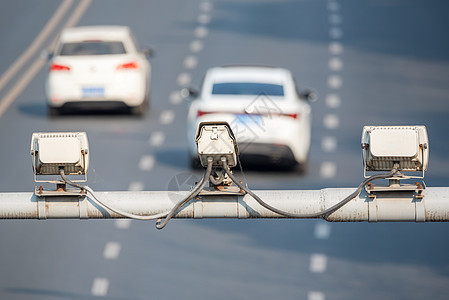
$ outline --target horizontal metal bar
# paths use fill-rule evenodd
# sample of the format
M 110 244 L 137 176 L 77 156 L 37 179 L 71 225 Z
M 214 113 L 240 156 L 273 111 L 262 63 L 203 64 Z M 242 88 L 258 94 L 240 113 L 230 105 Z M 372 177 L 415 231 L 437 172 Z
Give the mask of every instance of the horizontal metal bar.
M 375 197 L 371 197 L 364 191 L 356 198 L 326 218 L 329 221 L 347 222 L 364 221 L 375 222 L 390 221 L 427 222 L 449 221 L 449 187 L 427 187 L 422 194 L 422 199 L 411 192 L 387 192 L 377 193 Z M 38 197 L 33 193 L 0 193 L 0 219 L 83 219 L 122 218 L 122 216 L 100 206 L 87 196 L 56 196 Z M 262 207 L 249 195 L 204 195 L 195 199 L 186 205 L 175 217 L 180 218 L 284 218 L 284 217 Z M 287 212 L 299 214 L 308 214 L 321 211 L 337 203 L 355 190 L 351 188 L 316 190 L 262 190 L 254 191 L 257 195 L 270 205 Z M 170 210 L 174 204 L 185 197 L 189 192 L 155 191 L 142 191 L 136 192 L 127 191 L 123 192 L 97 192 L 96 196 L 103 201 L 116 208 L 126 212 L 138 215 L 151 215 L 160 213 Z

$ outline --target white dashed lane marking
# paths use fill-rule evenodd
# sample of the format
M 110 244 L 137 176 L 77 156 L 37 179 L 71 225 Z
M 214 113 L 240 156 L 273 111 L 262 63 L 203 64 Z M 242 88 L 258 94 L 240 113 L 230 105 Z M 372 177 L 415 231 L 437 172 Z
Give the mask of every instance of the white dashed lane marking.
M 343 79 L 338 75 L 332 75 L 328 77 L 327 84 L 329 88 L 334 89 L 340 89 L 343 84 Z
M 186 69 L 193 69 L 197 66 L 198 62 L 197 58 L 195 56 L 191 55 L 185 58 L 183 64 Z
M 335 163 L 331 162 L 323 162 L 320 167 L 320 174 L 322 178 L 327 178 L 325 179 L 333 178 L 336 176 L 337 168 Z
M 169 99 L 170 103 L 174 104 L 178 104 L 182 102 L 182 97 L 179 91 L 174 91 L 170 93 Z
M 112 260 L 117 259 L 120 253 L 121 247 L 120 243 L 114 242 L 108 242 L 105 246 L 103 253 L 103 255 L 105 259 L 110 259 Z
M 166 125 L 172 123 L 174 121 L 175 115 L 173 111 L 171 110 L 164 110 L 160 115 L 160 122 L 164 125 Z
M 334 25 L 338 25 L 342 23 L 342 17 L 338 14 L 331 14 L 328 19 L 329 23 Z
M 152 133 L 149 140 L 149 144 L 154 147 L 159 147 L 164 143 L 165 139 L 165 134 L 162 132 L 160 131 L 156 131 Z
M 339 71 L 343 69 L 343 61 L 341 59 L 337 57 L 334 57 L 330 59 L 328 63 L 328 66 L 331 71 Z
M 203 24 L 201 25 L 206 25 L 210 23 L 211 19 L 211 17 L 207 14 L 200 14 L 197 18 L 198 23 Z
M 150 155 L 145 155 L 143 156 L 142 156 L 139 162 L 139 169 L 142 171 L 149 171 L 153 168 L 155 163 L 155 159 L 154 156 Z
M 182 86 L 186 86 L 190 84 L 191 80 L 191 75 L 189 73 L 183 72 L 178 75 L 177 80 L 178 85 Z
M 203 44 L 202 42 L 198 40 L 195 40 L 191 42 L 189 46 L 191 52 L 196 53 L 200 52 L 203 48 Z
M 212 8 L 212 4 L 209 2 L 201 2 L 199 6 L 200 10 L 204 12 L 210 12 Z
M 341 101 L 340 97 L 336 94 L 328 94 L 326 97 L 325 101 L 327 106 L 330 108 L 338 108 L 340 105 Z
M 142 191 L 144 188 L 144 183 L 139 181 L 134 181 L 136 182 L 131 182 L 128 188 L 128 191 Z
M 108 291 L 109 283 L 108 279 L 104 278 L 95 278 L 93 283 L 91 291 L 92 295 L 97 296 L 106 296 Z
M 327 239 L 330 237 L 331 231 L 331 227 L 328 223 L 318 222 L 317 222 L 314 229 L 314 237 L 317 239 Z
M 129 228 L 131 224 L 131 220 L 129 219 L 117 219 L 115 222 L 115 224 L 116 228 L 121 229 L 127 229 Z
M 196 28 L 194 32 L 195 37 L 200 38 L 205 38 L 208 34 L 208 30 L 207 28 L 203 26 L 200 26 Z
M 325 116 L 323 120 L 323 125 L 328 129 L 334 129 L 338 128 L 339 124 L 339 119 L 337 115 L 333 114 L 329 114 Z
M 329 45 L 329 52 L 334 55 L 339 55 L 343 54 L 344 50 L 344 48 L 342 44 L 338 42 L 331 42 Z
M 322 139 L 322 141 L 321 146 L 323 151 L 326 152 L 333 152 L 336 150 L 337 146 L 337 140 L 335 137 L 329 136 L 327 136 Z
M 311 291 L 309 292 L 308 293 L 308 298 L 306 299 L 311 300 L 325 300 L 325 296 L 324 293 L 317 291 Z
M 310 272 L 315 273 L 322 273 L 326 271 L 327 265 L 327 256 L 323 254 L 314 253 L 316 254 L 312 254 L 310 258 L 310 263 L 309 268 Z
M 337 27 L 334 27 L 330 28 L 329 32 L 329 36 L 333 39 L 339 39 L 343 37 L 343 32 L 341 28 Z
M 327 8 L 328 10 L 334 12 L 338 11 L 340 8 L 340 4 L 334 1 L 330 1 L 329 3 L 328 1 Z

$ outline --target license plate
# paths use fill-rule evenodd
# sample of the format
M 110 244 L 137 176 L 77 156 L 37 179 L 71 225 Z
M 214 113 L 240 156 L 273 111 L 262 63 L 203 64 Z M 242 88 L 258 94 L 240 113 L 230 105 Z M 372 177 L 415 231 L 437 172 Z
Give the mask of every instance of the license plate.
M 104 97 L 104 87 L 84 87 L 83 86 L 82 91 L 83 98 L 100 98 Z
M 240 124 L 251 125 L 255 124 L 259 125 L 263 123 L 262 117 L 261 115 L 249 114 L 236 114 L 235 117 L 235 121 Z

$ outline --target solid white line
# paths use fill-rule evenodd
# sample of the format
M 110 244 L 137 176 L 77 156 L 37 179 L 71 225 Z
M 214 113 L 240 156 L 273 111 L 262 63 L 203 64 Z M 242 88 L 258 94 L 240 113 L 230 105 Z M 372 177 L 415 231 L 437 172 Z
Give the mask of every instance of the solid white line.
M 332 114 L 327 114 L 323 119 L 323 124 L 327 129 L 331 129 L 332 130 L 338 128 L 339 124 L 339 120 L 338 115 Z
M 337 27 L 334 27 L 330 28 L 329 32 L 329 36 L 333 39 L 339 39 L 343 37 L 343 30 L 341 28 Z
M 20 94 L 36 75 L 45 63 L 42 58 L 38 58 L 25 73 L 20 79 L 5 96 L 0 102 L 0 118 L 7 109 Z M 89 5 L 92 0 L 82 0 L 76 8 L 74 12 L 70 18 L 63 27 L 71 26 L 75 25 L 79 20 Z M 57 40 L 56 37 L 53 41 L 51 48 L 53 48 Z
M 330 237 L 331 231 L 331 226 L 327 223 L 323 223 L 322 221 L 315 223 L 314 233 L 314 237 L 317 239 L 327 239 Z
M 179 86 L 184 86 L 182 87 L 189 85 L 191 81 L 191 75 L 188 73 L 184 73 L 186 72 L 182 73 L 181 73 L 178 75 L 177 82 Z
M 64 0 L 60 5 L 49 21 L 46 24 L 42 30 L 29 47 L 21 54 L 19 58 L 14 61 L 14 62 L 7 70 L 0 79 L 0 91 L 4 86 L 23 66 L 27 60 L 38 51 L 42 44 L 49 35 L 54 28 L 55 28 L 72 4 L 74 0 Z
M 143 156 L 142 156 L 139 162 L 138 166 L 141 171 L 149 171 L 154 167 L 155 161 L 155 160 L 154 156 L 150 155 L 145 155 Z
M 169 99 L 170 103 L 174 104 L 178 104 L 182 102 L 182 97 L 179 91 L 172 91 L 169 97 Z
M 210 23 L 211 19 L 210 15 L 206 14 L 200 14 L 197 18 L 198 23 L 203 24 L 201 25 L 206 25 Z
M 210 12 L 212 9 L 212 4 L 209 2 L 201 2 L 199 5 L 200 10 L 204 12 Z
M 306 299 L 311 300 L 325 300 L 325 296 L 324 293 L 317 291 L 311 291 L 309 292 L 308 293 L 308 298 Z
M 328 79 L 327 84 L 329 88 L 334 89 L 340 89 L 343 84 L 343 79 L 338 75 L 332 75 L 328 77 Z
M 341 102 L 341 101 L 340 97 L 336 94 L 328 94 L 326 97 L 325 101 L 326 105 L 330 108 L 338 108 L 340 106 Z
M 163 132 L 159 131 L 156 131 L 152 133 L 149 140 L 150 145 L 154 147 L 159 147 L 164 143 L 165 139 L 165 135 Z
M 117 242 L 108 242 L 105 246 L 103 253 L 104 258 L 114 260 L 112 259 L 117 259 L 120 253 L 121 248 L 121 244 Z
M 185 58 L 183 64 L 186 69 L 193 69 L 197 66 L 198 62 L 197 58 L 195 56 L 191 55 Z
M 340 58 L 336 57 L 334 57 L 329 59 L 328 66 L 331 71 L 339 71 L 343 69 L 343 62 Z
M 93 283 L 91 291 L 92 295 L 97 296 L 106 296 L 108 291 L 109 283 L 108 279 L 104 278 L 95 278 Z
M 203 43 L 199 40 L 195 40 L 191 42 L 189 47 L 190 47 L 191 52 L 196 53 L 200 52 L 203 48 Z
M 325 152 L 333 152 L 336 150 L 337 146 L 337 141 L 335 137 L 327 136 L 325 137 L 323 137 L 321 144 L 322 150 Z
M 310 263 L 309 268 L 310 272 L 315 273 L 322 273 L 326 271 L 327 265 L 327 255 L 315 253 L 311 255 L 310 259 Z
M 142 191 L 144 188 L 144 183 L 139 181 L 133 181 L 135 182 L 131 182 L 128 188 L 128 191 Z
M 132 220 L 128 219 L 117 219 L 115 222 L 115 224 L 116 228 L 121 229 L 128 229 L 130 227 L 131 223 Z
M 325 179 L 333 178 L 336 176 L 337 168 L 334 162 L 323 162 L 320 167 L 320 174 L 322 178 L 327 178 Z
M 208 30 L 207 28 L 203 26 L 200 26 L 196 28 L 194 32 L 195 37 L 200 38 L 205 38 L 208 34 Z
M 45 61 L 41 59 L 37 59 L 25 73 L 12 88 L 3 98 L 0 103 L 0 118 L 8 108 L 20 94 L 31 81 L 44 65 Z
M 342 44 L 338 42 L 331 42 L 329 45 L 329 52 L 334 55 L 339 55 L 343 54 L 344 50 L 344 48 Z
M 173 122 L 175 115 L 173 111 L 171 110 L 164 110 L 160 115 L 160 122 L 165 125 L 167 125 Z

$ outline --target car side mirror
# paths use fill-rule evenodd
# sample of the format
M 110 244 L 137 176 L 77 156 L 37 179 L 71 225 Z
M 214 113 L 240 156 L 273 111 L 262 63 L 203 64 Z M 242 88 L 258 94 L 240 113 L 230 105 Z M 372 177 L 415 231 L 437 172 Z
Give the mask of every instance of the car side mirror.
M 302 98 L 310 102 L 315 102 L 318 98 L 318 96 L 316 92 L 308 89 L 306 89 L 300 93 L 301 98 Z
M 48 51 L 50 50 L 45 49 L 44 51 L 43 49 L 40 55 L 41 57 L 47 61 L 49 61 L 53 58 L 54 54 L 55 53 Z
M 196 97 L 199 95 L 199 91 L 193 88 L 189 87 L 187 88 L 183 88 L 180 93 L 183 98 Z
M 151 48 L 145 48 L 141 50 L 143 51 L 141 52 L 146 56 L 144 57 L 150 58 L 155 56 L 155 50 Z

